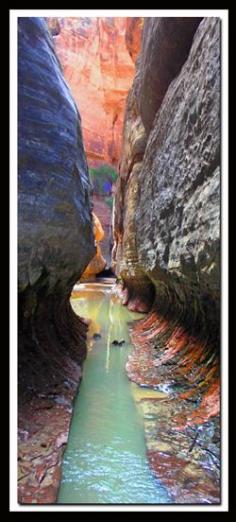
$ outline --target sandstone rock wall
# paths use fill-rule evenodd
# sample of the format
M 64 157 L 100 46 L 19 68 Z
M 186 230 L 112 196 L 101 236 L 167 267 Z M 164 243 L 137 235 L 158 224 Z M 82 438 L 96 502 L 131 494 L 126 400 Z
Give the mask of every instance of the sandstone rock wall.
M 193 36 L 202 18 L 173 18 L 146 18 L 144 23 L 142 41 L 142 52 L 140 56 L 140 76 L 138 98 L 138 104 L 143 123 L 147 133 L 151 129 L 155 115 L 161 104 L 168 87 L 173 78 L 177 75 L 186 59 L 188 55 L 192 42 Z
M 128 97 L 123 140 L 123 148 L 115 211 L 115 235 L 116 245 L 114 251 L 116 269 L 128 282 L 137 271 L 143 273 L 136 280 L 152 281 L 156 287 L 159 297 L 173 288 L 176 303 L 181 306 L 186 300 L 192 302 L 196 299 L 202 322 L 208 330 L 211 319 L 213 324 L 219 322 L 219 300 L 220 294 L 219 266 L 220 230 L 219 226 L 220 150 L 220 25 L 219 19 L 176 19 L 176 33 L 173 19 L 150 19 L 145 22 L 143 44 L 134 82 Z M 158 78 L 159 85 L 163 83 L 162 72 L 166 69 L 173 72 L 165 86 L 165 93 L 156 85 L 156 104 L 161 92 L 162 102 L 153 117 L 153 102 L 149 113 L 141 104 L 153 97 L 147 93 L 153 91 L 152 83 L 158 60 L 161 65 Z M 158 58 L 158 50 L 164 46 L 164 53 Z M 143 117 L 143 111 L 149 120 L 150 126 Z M 176 66 L 176 55 L 178 59 L 179 75 Z M 190 52 L 186 56 L 186 44 Z
M 85 351 L 85 331 L 70 307 L 69 300 L 71 289 L 95 253 L 90 204 L 90 187 L 87 164 L 83 146 L 79 114 L 62 73 L 45 20 L 38 18 L 20 18 L 18 32 L 18 166 L 18 271 L 19 293 L 19 382 L 23 388 L 38 385 L 41 379 L 47 383 L 58 373 L 63 374 L 70 357 L 78 360 Z M 77 347 L 81 336 L 81 356 Z
M 60 469 L 63 453 L 68 436 L 72 409 L 72 404 L 81 376 L 81 364 L 86 354 L 86 321 L 74 314 L 70 304 L 70 296 L 72 288 L 95 253 L 90 204 L 90 187 L 87 164 L 82 140 L 80 116 L 63 76 L 46 23 L 42 18 L 19 18 L 18 33 L 18 250 L 18 282 L 19 286 L 18 305 L 19 314 L 18 328 L 18 501 L 22 504 L 40 504 L 55 503 L 60 479 Z
M 70 87 L 82 118 L 82 128 L 86 152 L 90 167 L 105 162 L 117 166 L 119 160 L 125 101 L 132 82 L 134 71 L 133 58 L 137 55 L 141 36 L 140 19 L 134 19 L 134 24 L 129 29 L 130 49 L 126 48 L 126 27 L 128 23 L 126 18 L 112 17 L 107 18 L 101 17 L 97 18 L 81 17 L 73 18 L 68 17 L 64 18 L 49 18 L 48 23 L 54 38 L 56 52 L 62 65 L 64 75 Z
M 126 366 L 129 378 L 135 382 L 168 391 L 167 402 L 144 401 L 147 413 L 151 415 L 150 427 L 145 421 L 145 433 L 150 464 L 154 473 L 167 486 L 177 503 L 220 503 L 220 427 L 219 423 L 220 401 L 219 350 L 220 316 L 220 20 L 216 18 L 194 19 L 146 19 L 144 26 L 141 52 L 137 61 L 135 78 L 127 99 L 121 161 L 114 216 L 114 233 L 113 266 L 121 280 L 119 293 L 130 310 L 150 311 L 146 317 L 132 326 L 131 337 L 134 348 Z M 164 421 L 161 429 L 159 420 L 162 413 Z
M 201 391 L 214 389 L 214 399 L 209 399 L 212 407 L 211 413 L 207 398 L 203 400 L 210 415 L 219 410 L 218 356 L 220 323 L 220 22 L 218 18 L 176 20 L 176 38 L 174 19 L 146 19 L 141 53 L 136 65 L 136 74 L 127 101 L 120 172 L 117 190 L 114 220 L 114 234 L 113 265 L 117 274 L 122 279 L 121 288 L 124 303 L 131 309 L 141 310 L 156 309 L 147 321 L 149 325 L 145 337 L 151 348 L 163 349 L 170 359 L 178 352 L 178 359 L 186 352 L 198 384 L 202 380 Z M 165 92 L 160 88 L 162 101 L 160 102 L 158 85 L 164 85 L 162 75 L 165 70 L 173 72 L 165 86 Z M 150 111 L 146 110 L 144 119 L 142 113 L 142 102 L 148 101 L 150 92 Z M 156 79 L 156 95 L 153 86 L 159 59 L 159 75 Z M 188 55 L 183 41 L 188 41 Z M 157 53 L 163 48 L 162 60 Z M 179 63 L 178 73 L 176 67 L 176 55 Z M 182 340 L 179 349 L 179 335 Z M 159 368 L 154 371 L 158 377 Z M 210 375 L 206 372 L 210 367 Z
M 89 167 L 95 167 L 105 163 L 118 168 L 126 97 L 134 75 L 134 64 L 139 53 L 143 22 L 141 18 L 97 17 L 55 18 L 46 18 L 53 39 L 57 55 L 60 61 L 64 75 L 71 89 L 82 119 L 82 131 Z M 109 268 L 111 263 L 112 227 L 112 220 L 111 209 L 94 190 L 94 209 L 104 228 L 105 236 L 101 244 L 102 253 Z

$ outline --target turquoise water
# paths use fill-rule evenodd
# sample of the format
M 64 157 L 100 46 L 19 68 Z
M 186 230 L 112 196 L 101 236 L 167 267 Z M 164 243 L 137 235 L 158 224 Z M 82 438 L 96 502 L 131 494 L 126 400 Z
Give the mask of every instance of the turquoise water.
M 125 370 L 125 365 L 130 349 L 127 322 L 141 317 L 141 315 L 130 312 L 118 302 L 117 298 L 111 294 L 111 288 L 107 285 L 88 284 L 81 286 L 81 296 L 72 300 L 72 306 L 79 315 L 93 319 L 90 327 L 88 343 L 88 355 L 84 365 L 82 382 L 75 403 L 68 443 L 64 456 L 62 471 L 62 478 L 57 503 L 90 504 L 158 504 L 171 502 L 166 490 L 151 473 L 146 456 L 143 421 L 132 394 L 131 385 Z M 120 347 L 111 344 L 114 339 L 127 341 Z M 93 340 L 93 333 L 100 333 L 101 339 Z

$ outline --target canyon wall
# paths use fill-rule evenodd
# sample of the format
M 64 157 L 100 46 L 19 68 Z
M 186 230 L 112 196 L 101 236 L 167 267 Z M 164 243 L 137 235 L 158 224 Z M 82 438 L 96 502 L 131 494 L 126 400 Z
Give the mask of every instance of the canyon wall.
M 19 90 L 18 102 L 19 106 L 18 123 L 19 138 L 18 145 L 19 168 L 18 173 L 18 218 L 18 245 L 18 272 L 20 308 L 23 331 L 22 345 L 25 345 L 28 329 L 32 329 L 33 318 L 41 313 L 45 316 L 47 312 L 55 314 L 68 306 L 67 301 L 74 283 L 79 277 L 95 252 L 89 196 L 90 190 L 87 165 L 82 140 L 79 114 L 61 72 L 45 22 L 39 19 L 23 19 L 19 20 L 18 72 Z M 46 338 L 41 342 L 35 343 L 34 364 L 37 357 L 43 357 L 46 347 Z M 47 343 L 49 347 L 53 344 L 53 328 Z M 30 350 L 33 351 L 32 337 L 37 337 L 36 331 L 30 338 Z M 44 344 L 44 352 L 40 354 L 39 345 Z
M 60 453 L 68 434 L 71 411 L 71 403 L 80 379 L 80 364 L 86 355 L 86 323 L 73 312 L 69 301 L 72 288 L 95 253 L 90 196 L 91 190 L 86 159 L 82 140 L 80 116 L 63 76 L 45 20 L 38 18 L 19 18 L 18 27 L 18 243 L 18 337 L 19 437 L 19 502 L 29 502 L 54 501 L 59 478 Z M 35 458 L 30 462 L 29 453 Z
M 62 67 L 64 76 L 71 89 L 82 119 L 82 133 L 89 167 L 98 167 L 102 165 L 112 165 L 116 170 L 119 163 L 125 105 L 127 94 L 133 79 L 136 60 L 139 52 L 142 28 L 142 19 L 138 18 L 100 17 L 73 17 L 59 18 L 46 18 L 54 43 L 56 52 Z M 94 209 L 103 226 L 105 236 L 101 244 L 102 253 L 109 269 L 111 263 L 112 231 L 112 209 L 103 196 L 94 189 L 93 196 Z
M 196 306 L 201 326 L 207 330 L 219 322 L 219 302 L 220 292 L 219 267 L 220 231 L 219 227 L 220 149 L 220 22 L 216 19 L 147 19 L 144 25 L 142 53 L 138 61 L 135 79 L 127 101 L 122 154 L 115 210 L 115 240 L 114 257 L 117 271 L 130 287 L 131 295 L 133 279 L 139 295 L 143 284 L 143 294 L 155 285 L 159 300 L 171 295 L 177 307 L 185 304 L 189 314 L 196 318 Z
M 133 326 L 131 336 L 135 348 L 127 365 L 128 376 L 136 382 L 169 389 L 176 415 L 168 413 L 162 429 L 158 431 L 159 446 L 150 434 L 155 432 L 155 414 L 160 415 L 158 407 L 148 406 L 152 416 L 151 428 L 146 431 L 150 463 L 155 472 L 173 491 L 173 495 L 181 502 L 198 502 L 204 495 L 208 502 L 219 503 L 219 419 L 220 403 L 219 380 L 220 302 L 220 20 L 216 18 L 151 18 L 145 19 L 141 52 L 136 64 L 135 78 L 127 99 L 120 170 L 117 188 L 114 221 L 113 267 L 120 278 L 119 294 L 130 310 L 150 312 L 143 321 Z M 206 442 L 200 440 L 192 454 L 192 441 L 200 433 L 208 433 Z M 191 480 L 186 470 L 193 462 L 195 468 Z M 206 464 L 210 451 L 214 462 Z M 173 468 L 168 476 L 167 467 Z M 168 448 L 163 452 L 159 447 Z
M 133 25 L 129 30 L 130 48 L 126 48 L 126 29 L 128 22 L 126 18 L 112 17 L 81 17 L 73 18 L 68 17 L 64 18 L 47 18 L 48 24 L 54 38 L 55 49 L 61 63 L 64 75 L 70 87 L 82 118 L 82 128 L 86 152 L 90 167 L 102 163 L 106 163 L 118 166 L 121 141 L 124 110 L 127 93 L 131 85 L 134 73 L 134 67 L 133 58 L 138 52 L 141 30 L 140 18 L 134 19 Z

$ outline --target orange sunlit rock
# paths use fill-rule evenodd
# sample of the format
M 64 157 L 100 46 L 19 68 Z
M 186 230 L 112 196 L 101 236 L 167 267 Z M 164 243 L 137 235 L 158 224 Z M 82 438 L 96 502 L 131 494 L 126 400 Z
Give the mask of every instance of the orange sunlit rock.
M 93 166 L 102 162 L 106 162 L 117 166 L 118 162 L 121 140 L 125 101 L 134 76 L 134 63 L 130 53 L 136 55 L 140 46 L 141 28 L 137 18 L 130 18 L 130 22 L 127 26 L 127 19 L 116 17 L 92 17 L 76 17 L 57 18 L 48 18 L 48 22 L 53 38 L 56 51 L 62 66 L 63 72 L 78 107 L 82 120 L 83 137 L 89 164 Z M 126 27 L 128 27 L 128 36 L 129 50 L 126 41 Z
M 96 241 L 101 241 L 104 237 L 104 231 L 100 222 L 98 218 L 95 214 L 96 213 L 92 213 L 94 222 L 94 236 Z
M 104 231 L 100 222 L 98 218 L 93 211 L 92 215 L 93 215 L 94 230 L 93 228 L 95 240 L 97 242 L 96 249 L 96 253 L 92 260 L 86 268 L 81 278 L 81 280 L 89 279 L 93 277 L 104 269 L 106 265 L 106 261 L 102 255 L 101 249 L 98 243 L 104 238 Z

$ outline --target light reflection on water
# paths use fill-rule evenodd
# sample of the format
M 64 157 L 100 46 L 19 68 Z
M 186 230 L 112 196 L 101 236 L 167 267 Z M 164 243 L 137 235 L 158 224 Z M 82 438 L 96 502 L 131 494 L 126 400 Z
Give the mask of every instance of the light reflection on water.
M 108 286 L 103 287 L 90 284 L 81 287 L 81 296 L 72 300 L 72 306 L 79 315 L 92 319 L 89 330 L 88 355 L 84 365 L 82 382 L 75 403 L 68 444 L 64 457 L 61 484 L 58 497 L 58 503 L 90 504 L 158 504 L 171 502 L 167 492 L 152 475 L 147 462 L 144 435 L 143 420 L 132 396 L 132 386 L 126 375 L 125 364 L 130 349 L 127 322 L 133 319 L 141 317 L 141 315 L 130 312 L 119 303 L 116 297 L 112 296 Z M 115 346 L 111 344 L 114 339 L 127 341 L 123 346 Z M 93 340 L 93 333 L 101 333 L 101 339 Z

